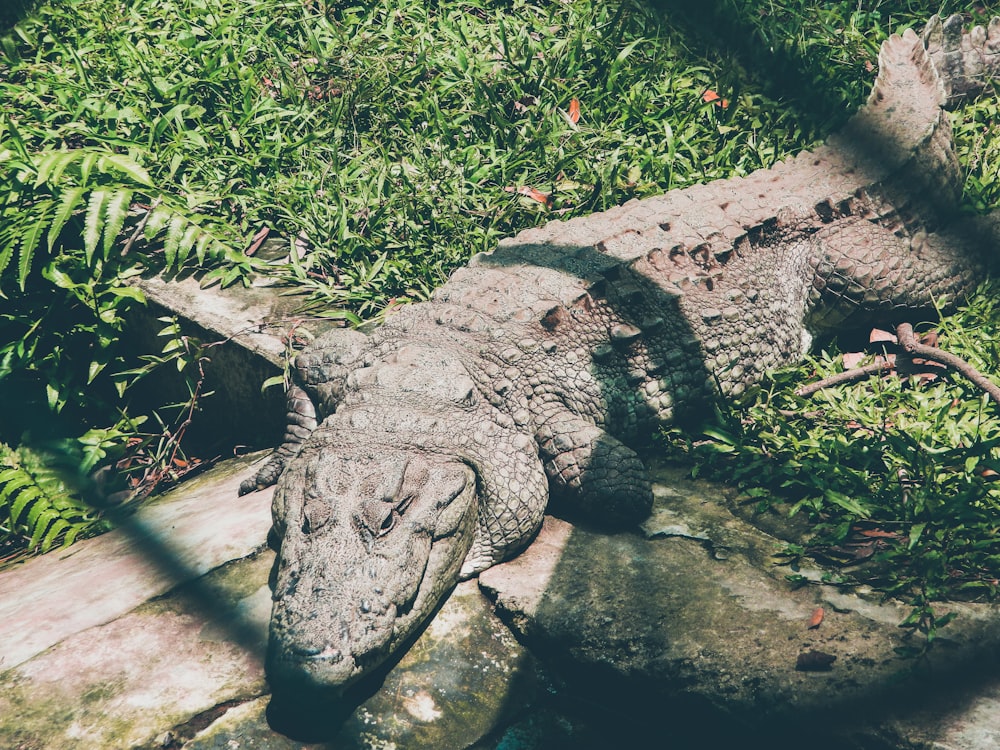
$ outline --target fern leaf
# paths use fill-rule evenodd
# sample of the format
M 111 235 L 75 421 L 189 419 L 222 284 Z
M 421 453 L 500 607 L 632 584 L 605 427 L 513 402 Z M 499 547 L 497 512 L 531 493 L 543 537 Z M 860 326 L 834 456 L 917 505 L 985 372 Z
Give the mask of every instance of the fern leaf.
M 84 525 L 80 524 L 70 524 L 69 528 L 66 531 L 61 544 L 65 547 L 71 545 L 76 539 L 79 534 L 91 524 Z
M 80 167 L 80 176 L 81 184 L 85 186 L 89 183 L 90 174 L 100 157 L 98 153 L 92 151 L 88 151 L 83 156 Z
M 42 507 L 43 503 L 37 503 L 35 507 L 40 509 L 36 515 L 29 520 L 29 529 L 30 534 L 29 549 L 36 549 L 41 542 L 43 537 L 52 524 L 60 519 L 58 512 L 49 507 Z
M 53 201 L 48 200 L 39 202 L 32 207 L 33 211 L 40 214 L 38 218 L 22 237 L 19 256 L 18 278 L 20 289 L 24 291 L 27 278 L 31 270 L 31 261 L 34 253 L 40 243 L 42 235 L 49 222 Z
M 62 174 L 70 163 L 82 156 L 81 150 L 61 150 L 59 151 L 46 151 L 36 156 L 35 161 L 37 172 L 34 185 L 36 189 L 45 183 L 52 184 L 57 183 Z
M 124 155 L 113 153 L 109 153 L 102 156 L 99 162 L 98 167 L 99 171 L 106 172 L 108 164 L 128 176 L 135 182 L 146 187 L 153 187 L 153 182 L 147 171 L 140 165 L 131 159 Z
M 164 249 L 166 264 L 168 270 L 174 266 L 177 259 L 178 249 L 182 238 L 185 232 L 186 218 L 179 214 L 175 214 L 170 221 L 165 240 Z
M 161 205 L 152 209 L 144 227 L 144 235 L 147 241 L 152 241 L 163 229 L 167 224 L 172 215 L 171 211 Z
M 93 255 L 98 245 L 102 231 L 104 209 L 110 195 L 110 190 L 101 188 L 93 190 L 89 198 L 85 218 L 83 237 L 86 261 L 89 266 L 92 262 Z
M 27 508 L 29 515 L 31 513 L 29 506 L 42 497 L 42 492 L 30 479 L 30 475 L 28 476 L 30 484 L 19 491 L 16 497 L 10 507 L 10 513 L 9 517 L 12 525 L 16 525 L 21 522 L 21 518 Z
M 82 197 L 85 191 L 84 187 L 74 187 L 64 191 L 61 198 L 55 215 L 49 228 L 47 240 L 49 252 L 52 252 L 59 235 L 70 218 L 80 206 Z
M 42 513 L 48 511 L 52 512 L 49 507 L 44 491 L 36 482 L 30 489 L 22 490 L 22 492 L 30 492 L 37 497 L 31 504 L 23 518 L 23 522 L 30 532 L 35 528 Z
M 0 244 L 0 278 L 13 257 L 13 252 L 16 242 L 16 238 L 12 237 L 7 237 L 5 232 L 4 235 L 3 240 Z
M 1 499 L 6 500 L 14 496 L 16 492 L 34 483 L 31 476 L 27 471 L 19 467 L 16 467 L 3 472 L 1 481 L 3 482 Z
M 113 193 L 108 201 L 105 213 L 103 234 L 104 238 L 103 247 L 103 256 L 107 259 L 114 244 L 124 225 L 132 199 L 132 191 L 128 189 L 122 189 Z
M 203 232 L 198 238 L 195 248 L 196 257 L 199 263 L 204 263 L 206 256 L 206 251 L 209 245 L 213 243 L 214 239 L 211 234 L 207 232 Z
M 48 552 L 61 536 L 63 536 L 63 547 L 68 543 L 65 540 L 65 534 L 72 528 L 72 524 L 60 517 L 57 513 L 55 518 L 49 526 L 40 540 L 40 547 L 39 551 L 43 553 Z
M 179 242 L 177 259 L 176 260 L 178 267 L 182 266 L 185 261 L 188 257 L 196 242 L 205 232 L 198 225 L 192 222 L 188 226 Z

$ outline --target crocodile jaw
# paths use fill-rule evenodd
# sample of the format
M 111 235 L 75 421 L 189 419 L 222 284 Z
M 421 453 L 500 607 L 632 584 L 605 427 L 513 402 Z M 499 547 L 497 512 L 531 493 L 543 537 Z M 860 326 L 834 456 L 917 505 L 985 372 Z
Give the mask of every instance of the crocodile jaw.
M 470 467 L 456 460 L 404 450 L 358 450 L 332 457 L 327 451 L 307 450 L 286 469 L 275 495 L 275 525 L 281 539 L 273 587 L 273 601 L 266 671 L 275 693 L 339 692 L 383 663 L 400 644 L 416 633 L 457 581 L 476 530 L 476 476 Z

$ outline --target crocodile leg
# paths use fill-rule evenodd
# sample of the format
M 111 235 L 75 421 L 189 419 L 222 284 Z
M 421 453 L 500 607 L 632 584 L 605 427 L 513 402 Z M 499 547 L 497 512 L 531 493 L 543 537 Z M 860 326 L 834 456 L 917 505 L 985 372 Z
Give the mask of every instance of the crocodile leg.
M 239 488 L 239 496 L 265 488 L 275 483 L 289 461 L 301 451 L 302 446 L 318 425 L 316 406 L 305 391 L 297 385 L 293 385 L 286 391 L 286 427 L 282 444 L 272 452 L 264 466 L 251 477 L 243 481 Z
M 652 493 L 645 466 L 634 451 L 593 423 L 566 410 L 561 410 L 546 420 L 536 435 L 545 470 L 555 495 L 569 499 L 587 516 L 619 524 L 635 523 L 647 516 L 652 504 Z
M 344 385 L 351 366 L 357 361 L 369 340 L 366 335 L 352 329 L 334 329 L 316 339 L 310 348 L 296 357 L 292 371 L 292 382 L 286 393 L 286 428 L 282 443 L 271 455 L 261 469 L 253 476 L 242 482 L 239 489 L 240 495 L 263 489 L 275 483 L 289 461 L 299 454 L 303 444 L 321 421 L 335 410 L 343 396 Z
M 892 318 L 893 311 L 929 308 L 946 298 L 952 302 L 985 278 L 986 265 L 975 261 L 981 257 L 980 248 L 995 244 L 995 229 L 990 221 L 963 216 L 960 231 L 946 228 L 938 232 L 919 232 L 910 237 L 900 236 L 884 227 L 860 217 L 851 217 L 823 229 L 813 237 L 813 267 L 815 271 L 809 302 L 809 325 L 812 331 L 833 330 L 838 327 L 871 323 L 876 316 Z

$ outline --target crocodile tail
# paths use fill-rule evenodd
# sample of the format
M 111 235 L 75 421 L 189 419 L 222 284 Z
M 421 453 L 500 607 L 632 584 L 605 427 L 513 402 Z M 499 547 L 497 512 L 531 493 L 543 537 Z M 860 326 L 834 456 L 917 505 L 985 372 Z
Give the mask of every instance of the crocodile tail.
M 961 168 L 955 153 L 950 120 L 943 109 L 948 99 L 946 87 L 921 39 L 910 29 L 899 35 L 893 35 L 883 43 L 879 53 L 879 73 L 866 103 L 841 131 L 829 140 L 830 145 L 838 149 L 850 149 L 862 157 L 862 162 L 870 160 L 878 163 L 885 174 L 891 175 L 890 183 L 880 187 L 902 206 L 911 203 L 907 198 L 926 196 L 933 200 L 935 212 L 949 214 L 960 200 L 963 181 Z
M 944 20 L 936 14 L 928 23 L 922 35 L 922 40 L 941 82 L 948 106 L 954 106 L 981 93 L 991 81 L 1000 78 L 1000 16 L 993 17 L 986 27 L 976 26 L 966 32 L 962 16 L 954 15 Z

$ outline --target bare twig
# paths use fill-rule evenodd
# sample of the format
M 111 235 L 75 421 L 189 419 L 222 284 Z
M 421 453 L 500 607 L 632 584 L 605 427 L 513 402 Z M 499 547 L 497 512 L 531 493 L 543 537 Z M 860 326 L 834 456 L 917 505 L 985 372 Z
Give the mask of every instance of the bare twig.
M 909 355 L 941 363 L 956 370 L 971 382 L 989 395 L 995 403 L 1000 404 L 1000 387 L 992 383 L 981 373 L 964 360 L 955 355 L 937 348 L 922 344 L 916 340 L 912 326 L 908 323 L 900 323 L 896 330 L 897 338 L 900 344 Z
M 126 256 L 144 229 L 151 215 L 155 209 L 162 202 L 161 198 L 157 197 L 151 203 L 144 216 L 140 219 L 131 235 L 124 245 L 120 254 L 122 257 Z
M 809 396 L 823 389 L 860 380 L 890 369 L 894 366 L 890 361 L 882 359 L 873 363 L 842 372 L 801 387 L 796 390 L 795 394 L 799 396 Z
M 1000 406 L 1000 388 L 993 383 L 966 361 L 955 355 L 935 347 L 920 343 L 916 338 L 911 323 L 900 323 L 896 329 L 896 339 L 911 361 L 915 358 L 927 360 L 954 369 L 991 397 Z M 839 373 L 799 388 L 794 392 L 800 396 L 809 396 L 825 388 L 857 381 L 896 367 L 897 363 L 890 360 L 881 359 L 873 363 Z

